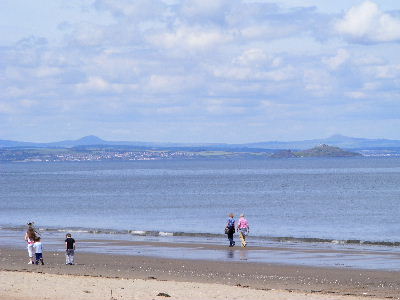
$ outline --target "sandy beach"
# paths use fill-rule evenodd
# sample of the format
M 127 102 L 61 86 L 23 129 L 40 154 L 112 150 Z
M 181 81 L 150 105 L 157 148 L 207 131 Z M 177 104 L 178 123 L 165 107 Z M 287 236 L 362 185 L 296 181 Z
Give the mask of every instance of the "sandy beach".
M 399 299 L 400 291 L 400 272 L 335 268 L 328 268 L 240 262 L 226 262 L 160 258 L 141 256 L 109 255 L 77 252 L 77 266 L 65 266 L 63 252 L 45 252 L 45 266 L 28 265 L 26 251 L 2 247 L 0 251 L 0 299 L 160 299 L 165 297 L 170 299 L 346 299 Z
M 10 300 L 17 299 L 157 299 L 167 298 L 172 299 L 272 299 L 325 299 L 329 300 L 338 299 L 345 299 L 349 300 L 362 299 L 364 297 L 329 295 L 315 294 L 296 292 L 292 292 L 285 290 L 260 290 L 244 287 L 231 286 L 219 284 L 213 284 L 190 282 L 163 281 L 148 279 L 98 278 L 93 276 L 44 274 L 36 272 L 10 272 L 0 271 L 1 286 L 0 290 L 1 294 L 0 299 L 6 299 Z

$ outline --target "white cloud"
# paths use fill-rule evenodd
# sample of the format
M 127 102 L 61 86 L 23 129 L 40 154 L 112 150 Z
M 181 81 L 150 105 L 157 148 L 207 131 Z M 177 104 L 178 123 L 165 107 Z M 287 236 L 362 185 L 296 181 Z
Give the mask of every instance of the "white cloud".
M 383 65 L 381 66 L 377 66 L 373 68 L 375 70 L 374 74 L 375 73 L 377 78 L 386 79 L 395 79 L 400 77 L 400 65 Z
M 240 56 L 235 59 L 234 58 L 234 63 L 245 66 L 254 66 L 258 67 L 263 65 L 267 65 L 271 67 L 277 67 L 281 65 L 282 61 L 280 57 L 268 55 L 266 51 L 260 48 L 251 48 L 246 50 L 245 50 Z
M 63 71 L 59 68 L 57 68 L 45 66 L 43 67 L 41 67 L 36 70 L 36 76 L 41 77 L 49 77 L 57 75 L 61 73 Z
M 294 105 L 290 104 L 283 103 L 279 103 L 279 100 L 271 100 L 267 99 L 269 100 L 264 100 L 260 101 L 260 103 L 259 108 L 266 113 L 268 117 L 272 119 L 277 118 L 293 117 L 294 113 Z
M 362 53 L 362 54 L 357 57 L 356 56 L 353 60 L 353 63 L 361 66 L 364 65 L 380 65 L 385 63 L 385 60 L 381 57 L 379 57 L 375 55 L 371 55 L 367 53 Z
M 91 46 L 97 46 L 103 43 L 106 41 L 106 37 L 103 28 L 90 23 L 86 23 L 84 24 L 80 24 L 76 28 L 72 35 L 70 35 L 70 39 L 75 42 L 82 46 L 90 47 Z
M 165 11 L 166 6 L 164 2 L 159 0 L 137 0 L 133 1 L 129 0 L 95 0 L 95 6 L 99 9 L 101 9 L 105 11 L 109 11 L 117 17 L 121 17 L 121 16 L 130 18 L 136 21 L 139 19 L 146 19 L 158 17 L 162 17 Z
M 224 32 L 217 28 L 205 28 L 199 27 L 180 26 L 176 30 L 168 32 L 163 32 L 147 37 L 148 41 L 152 43 L 157 46 L 161 46 L 168 49 L 184 49 L 192 51 L 201 50 L 199 51 L 207 50 L 219 44 L 226 43 L 232 39 L 229 32 Z
M 182 10 L 183 14 L 190 18 L 197 17 L 207 18 L 212 17 L 217 17 L 227 11 L 227 8 L 231 2 L 230 0 L 187 0 L 183 1 Z
M 38 104 L 38 101 L 30 99 L 24 99 L 20 100 L 0 100 L 0 113 L 15 115 L 19 114 L 23 112 L 25 113 L 30 111 L 32 108 Z
M 327 64 L 328 65 L 330 69 L 335 70 L 337 69 L 345 63 L 350 57 L 350 56 L 349 52 L 344 49 L 339 49 L 336 55 L 332 57 L 324 59 L 323 62 Z
M 329 73 L 324 70 L 314 69 L 308 69 L 304 71 L 303 79 L 304 85 L 304 89 L 309 92 L 313 95 L 319 97 L 327 96 L 331 92 L 333 87 L 332 84 L 333 78 L 329 74 Z
M 380 10 L 377 4 L 371 1 L 365 1 L 365 2 L 348 10 L 344 17 L 336 22 L 335 27 L 337 32 L 356 42 L 367 43 L 392 42 L 400 41 L 400 19 L 393 16 Z
M 270 71 L 265 73 L 264 77 L 267 79 L 275 81 L 283 81 L 288 80 L 293 78 L 295 74 L 295 70 L 292 66 L 288 66 L 286 67 Z
M 367 93 L 366 95 L 365 92 L 361 91 L 352 91 L 350 92 L 346 92 L 345 95 L 350 98 L 357 99 L 362 99 L 367 97 Z
M 83 94 L 90 93 L 121 93 L 127 91 L 137 90 L 138 86 L 134 84 L 111 83 L 107 81 L 103 78 L 98 76 L 93 76 L 88 78 L 86 82 L 82 83 L 76 84 L 76 88 L 78 92 Z
M 268 57 L 265 51 L 261 49 L 257 48 L 252 48 L 254 49 L 249 49 L 244 51 L 236 60 L 238 63 L 242 65 L 257 64 L 264 62 Z
M 235 80 L 259 80 L 282 81 L 288 80 L 293 78 L 295 70 L 293 67 L 289 66 L 277 69 L 270 70 L 266 70 L 249 67 L 233 66 L 223 66 L 225 67 L 216 66 L 212 71 L 213 76 L 220 78 Z
M 84 83 L 77 84 L 77 86 L 78 90 L 83 91 L 105 91 L 109 89 L 109 83 L 102 78 L 98 77 L 91 77 Z
M 168 93 L 166 94 L 173 93 L 177 93 L 182 92 L 188 89 L 195 87 L 199 79 L 194 76 L 189 76 L 165 75 L 155 74 L 150 76 L 144 88 L 147 91 L 145 92 L 151 94 Z
M 268 39 L 281 38 L 289 36 L 298 32 L 298 28 L 292 25 L 287 24 L 283 24 L 278 28 L 272 24 L 261 24 L 253 25 L 255 24 L 250 24 L 244 26 L 240 31 L 243 37 L 247 39 Z

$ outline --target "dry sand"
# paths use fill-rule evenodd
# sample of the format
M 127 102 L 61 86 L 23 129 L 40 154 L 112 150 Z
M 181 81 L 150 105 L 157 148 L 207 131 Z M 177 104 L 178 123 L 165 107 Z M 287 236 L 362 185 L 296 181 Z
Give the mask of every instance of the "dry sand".
M 157 296 L 160 292 L 172 296 L 168 299 L 346 299 L 399 299 L 400 291 L 400 272 L 358 270 L 338 268 L 323 268 L 237 262 L 223 262 L 192 260 L 178 260 L 139 256 L 105 255 L 77 252 L 77 266 L 64 266 L 64 254 L 59 252 L 46 252 L 44 255 L 46 266 L 27 265 L 27 251 L 5 248 L 0 248 L 0 299 L 161 299 L 165 296 Z
M 276 300 L 285 299 L 324 299 L 328 300 L 339 299 L 353 300 L 366 298 L 351 296 L 323 295 L 271 290 L 266 291 L 240 287 L 235 287 L 219 284 L 200 283 L 134 279 L 121 279 L 109 278 L 89 277 L 73 275 L 61 275 L 37 273 L 20 272 L 0 271 L 0 299 L 76 299 L 161 299 L 165 298 L 172 299 L 272 299 Z

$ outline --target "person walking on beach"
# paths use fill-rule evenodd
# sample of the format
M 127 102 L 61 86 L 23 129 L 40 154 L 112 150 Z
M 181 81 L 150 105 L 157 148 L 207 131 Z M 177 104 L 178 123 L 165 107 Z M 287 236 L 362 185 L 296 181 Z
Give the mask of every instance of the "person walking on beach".
M 34 245 L 35 241 L 38 236 L 38 232 L 36 231 L 34 227 L 33 222 L 31 222 L 27 224 L 28 226 L 28 228 L 25 234 L 25 238 L 24 238 L 27 243 L 27 248 L 28 252 L 29 260 L 28 264 L 34 264 L 35 262 L 33 256 L 35 252 Z
M 239 231 L 239 235 L 241 240 L 242 247 L 246 247 L 247 245 L 246 238 L 249 232 L 249 225 L 247 219 L 245 219 L 245 215 L 242 213 L 238 222 L 237 230 Z
M 75 245 L 75 241 L 70 233 L 67 233 L 66 236 L 65 244 L 66 248 L 66 265 L 74 265 L 74 257 Z
M 225 230 L 226 235 L 227 233 L 228 239 L 230 243 L 229 247 L 233 247 L 235 244 L 234 240 L 233 239 L 233 235 L 235 231 L 235 221 L 233 213 L 231 213 L 227 216 L 229 216 Z

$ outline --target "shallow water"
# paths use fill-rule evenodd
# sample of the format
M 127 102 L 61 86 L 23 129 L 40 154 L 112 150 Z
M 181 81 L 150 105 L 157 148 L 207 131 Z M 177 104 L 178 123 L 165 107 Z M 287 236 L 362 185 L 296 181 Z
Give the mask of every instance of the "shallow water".
M 94 234 L 81 232 L 73 234 L 77 244 L 76 258 L 79 264 L 79 253 L 84 252 L 88 253 L 143 256 L 177 259 L 187 259 L 252 263 L 266 263 L 309 266 L 360 269 L 400 271 L 400 247 L 353 245 L 338 245 L 327 243 L 299 243 L 262 241 L 254 239 L 249 239 L 249 245 L 246 249 L 238 246 L 232 248 L 228 247 L 226 239 L 216 238 L 183 237 L 161 236 L 156 237 L 114 234 Z M 54 251 L 64 254 L 64 241 L 65 237 L 64 233 L 58 232 L 45 232 L 41 234 L 44 247 L 44 255 L 46 259 L 46 252 Z M 15 230 L 0 230 L 0 245 L 8 247 L 26 248 L 26 244 L 23 240 L 23 232 Z M 225 245 L 215 249 L 214 245 Z M 237 245 L 241 243 L 236 235 Z

